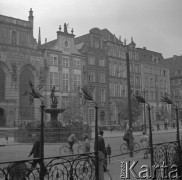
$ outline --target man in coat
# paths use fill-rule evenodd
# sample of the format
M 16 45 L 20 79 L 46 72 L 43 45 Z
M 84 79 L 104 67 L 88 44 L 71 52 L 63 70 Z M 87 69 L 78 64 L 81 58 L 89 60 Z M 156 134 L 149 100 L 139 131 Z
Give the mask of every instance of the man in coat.
M 40 158 L 40 151 L 41 153 L 40 147 L 41 143 L 40 145 L 40 135 L 36 134 L 33 135 L 34 141 L 34 142 L 31 152 L 30 150 L 29 158 L 32 154 L 33 156 L 33 158 Z M 32 168 L 35 168 L 38 162 L 39 166 L 41 164 L 41 160 L 34 159 L 32 164 Z
M 99 180 L 104 180 L 104 167 L 103 169 L 104 165 L 104 161 L 107 156 L 106 150 L 105 143 L 103 136 L 104 132 L 102 131 L 99 132 L 98 141 L 98 148 L 99 164 Z
M 33 137 L 35 138 L 33 146 L 31 152 L 30 151 L 29 158 L 32 154 L 33 156 L 33 158 L 40 158 L 41 156 L 41 145 L 40 138 L 40 134 L 34 134 Z M 37 162 L 40 166 L 41 168 L 41 159 L 33 159 L 32 168 L 35 168 L 37 164 Z M 44 175 L 47 175 L 48 173 L 47 169 L 45 167 L 43 162 L 43 167 Z

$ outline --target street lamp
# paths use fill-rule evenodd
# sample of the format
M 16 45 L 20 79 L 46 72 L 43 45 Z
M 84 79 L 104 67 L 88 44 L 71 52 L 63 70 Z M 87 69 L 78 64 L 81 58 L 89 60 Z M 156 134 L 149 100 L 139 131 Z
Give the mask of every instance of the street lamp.
M 133 150 L 132 143 L 133 145 L 132 140 L 133 142 L 132 135 L 132 117 L 131 113 L 132 115 L 131 108 L 131 93 L 130 78 L 130 67 L 129 58 L 129 54 L 127 50 L 126 51 L 126 55 L 127 71 L 127 77 L 128 93 L 128 111 L 129 127 L 130 131 L 128 132 L 130 132 L 129 141 L 130 157 L 133 157 Z
M 150 147 L 151 161 L 151 168 L 152 168 L 154 163 L 153 154 L 153 147 L 152 132 L 151 120 L 151 116 L 150 112 L 151 108 L 150 104 L 146 101 L 144 97 L 143 97 L 138 93 L 134 95 L 134 96 L 139 103 L 142 103 L 147 105 L 149 117 L 149 147 L 150 145 L 149 149 Z
M 180 142 L 179 127 L 178 112 L 178 106 L 175 104 L 174 103 L 169 97 L 169 96 L 166 92 L 164 96 L 161 96 L 161 102 L 166 104 L 173 105 L 175 107 L 176 117 L 176 128 L 177 126 L 176 139 L 178 144 L 178 148 L 179 162 L 181 162 L 181 159 L 180 148 L 181 150 L 180 146 Z
M 145 109 L 146 107 L 144 102 L 143 105 L 144 103 L 143 110 L 143 129 L 142 129 L 144 133 L 145 131 L 145 134 L 147 134 L 147 130 L 146 119 L 146 114 Z M 145 95 L 146 91 L 145 90 L 143 91 L 140 92 L 144 95 L 143 96 L 145 100 Z
M 90 101 L 94 103 L 95 105 L 95 149 L 96 163 L 96 167 L 95 174 L 96 180 L 99 180 L 99 163 L 98 148 L 98 106 L 96 102 L 94 100 L 92 95 L 92 91 L 94 87 L 89 84 L 87 85 L 86 85 L 81 88 L 82 92 L 80 95 L 81 95 L 83 104 L 84 104 L 88 101 Z
M 29 84 L 31 91 L 32 92 L 26 91 L 22 94 L 24 95 L 28 95 L 29 97 L 30 104 L 32 104 L 34 100 L 35 99 L 39 99 L 41 103 L 40 108 L 41 106 L 41 127 L 40 142 L 41 142 L 40 145 L 40 156 L 41 160 L 40 167 L 40 180 L 44 180 L 44 169 L 45 171 L 44 164 L 44 115 L 43 117 L 44 113 L 45 104 L 44 106 L 44 104 L 43 97 L 37 89 L 38 88 L 34 88 L 34 87 L 31 81 L 30 80 Z

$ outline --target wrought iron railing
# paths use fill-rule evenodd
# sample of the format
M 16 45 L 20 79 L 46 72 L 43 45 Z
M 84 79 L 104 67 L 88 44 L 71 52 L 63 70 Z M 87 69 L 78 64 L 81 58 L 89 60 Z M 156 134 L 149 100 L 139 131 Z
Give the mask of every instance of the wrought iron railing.
M 95 179 L 95 158 L 94 153 L 89 153 L 85 154 L 73 155 L 65 156 L 61 156 L 49 158 L 45 158 L 44 161 L 44 167 L 43 169 L 44 179 L 57 180 L 55 179 L 64 180 L 74 180 L 72 179 L 81 180 L 91 180 Z M 32 167 L 32 160 L 27 160 L 23 161 L 19 161 L 9 162 L 0 163 L 0 179 L 7 180 L 25 180 L 23 179 L 33 180 L 40 179 L 41 170 L 40 170 L 39 166 L 35 167 Z M 39 163 L 41 163 L 41 159 L 33 159 L 35 162 L 35 160 Z
M 161 163 L 170 164 L 177 163 L 178 157 L 178 146 L 177 142 L 168 142 L 166 143 L 162 143 L 155 145 L 154 146 L 154 163 L 158 165 L 161 165 Z
M 154 165 L 160 167 L 156 170 L 155 174 L 157 178 L 155 179 L 178 179 L 178 178 L 181 174 L 182 171 L 181 170 L 182 164 L 179 159 L 180 159 L 179 157 L 181 152 L 178 151 L 178 142 L 174 141 L 176 142 L 170 142 L 162 143 L 154 145 Z M 176 173 L 171 173 L 173 171 Z

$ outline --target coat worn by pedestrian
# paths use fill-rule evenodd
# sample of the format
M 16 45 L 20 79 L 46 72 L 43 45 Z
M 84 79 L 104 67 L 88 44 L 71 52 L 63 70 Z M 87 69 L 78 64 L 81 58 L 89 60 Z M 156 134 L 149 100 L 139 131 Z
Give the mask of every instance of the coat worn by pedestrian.
M 99 163 L 99 180 L 104 180 L 104 166 L 105 162 L 104 164 L 105 159 L 107 156 L 105 144 L 104 138 L 100 135 L 98 137 L 98 149 Z
M 36 158 L 40 157 L 40 140 L 35 140 L 35 141 L 33 145 L 32 149 L 30 153 L 31 156 L 32 154 L 34 158 Z
M 105 144 L 104 138 L 103 137 L 99 135 L 98 138 L 98 150 L 102 152 L 105 156 L 106 158 L 107 156 Z

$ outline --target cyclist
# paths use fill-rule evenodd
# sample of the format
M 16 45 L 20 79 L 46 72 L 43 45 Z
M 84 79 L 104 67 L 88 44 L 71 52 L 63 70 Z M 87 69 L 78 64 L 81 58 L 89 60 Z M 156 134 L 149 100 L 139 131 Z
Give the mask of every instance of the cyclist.
M 128 129 L 125 133 L 123 137 L 123 139 L 127 144 L 129 148 L 130 133 L 130 131 L 131 131 L 133 130 Z M 134 140 L 133 134 L 132 136 L 132 140 Z
M 78 139 L 76 137 L 77 133 L 76 132 L 72 134 L 68 137 L 67 141 L 70 147 L 71 152 L 73 153 L 73 146 L 75 142 L 78 142 L 79 143 Z

